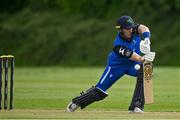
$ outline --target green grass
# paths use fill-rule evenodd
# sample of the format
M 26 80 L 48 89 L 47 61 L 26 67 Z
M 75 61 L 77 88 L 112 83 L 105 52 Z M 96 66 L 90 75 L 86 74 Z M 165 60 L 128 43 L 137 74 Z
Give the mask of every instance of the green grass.
M 43 67 L 39 68 L 15 68 L 14 105 L 14 111 L 0 111 L 0 118 L 48 118 L 79 119 L 77 118 L 86 119 L 91 119 L 89 117 L 82 115 L 87 113 L 95 119 L 96 118 L 100 119 L 111 118 L 115 119 L 116 118 L 158 118 L 158 114 L 160 118 L 180 118 L 180 86 L 180 78 L 179 76 L 180 72 L 180 68 L 160 67 L 155 67 L 153 80 L 154 86 L 154 91 L 155 103 L 150 105 L 145 105 L 145 110 L 147 113 L 143 115 L 130 115 L 126 112 L 132 97 L 133 92 L 135 85 L 136 79 L 133 77 L 125 76 L 114 84 L 108 91 L 109 96 L 104 100 L 93 104 L 89 106 L 84 110 L 73 113 L 69 113 L 65 112 L 66 107 L 73 97 L 77 96 L 83 90 L 85 90 L 97 83 L 104 69 L 105 68 L 71 68 L 49 67 Z M 164 115 L 168 112 L 169 116 Z M 80 113 L 81 117 L 77 117 Z M 96 114 L 101 115 L 96 117 Z

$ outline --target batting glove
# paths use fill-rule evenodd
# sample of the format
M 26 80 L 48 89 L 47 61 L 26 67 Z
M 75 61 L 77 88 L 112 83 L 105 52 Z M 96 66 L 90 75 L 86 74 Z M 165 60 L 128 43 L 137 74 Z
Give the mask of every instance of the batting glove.
M 155 52 L 150 52 L 148 53 L 143 56 L 144 60 L 149 62 L 153 62 L 155 57 Z
M 140 51 L 144 54 L 146 54 L 150 52 L 150 42 L 149 38 L 145 38 L 144 40 L 141 40 L 140 45 Z

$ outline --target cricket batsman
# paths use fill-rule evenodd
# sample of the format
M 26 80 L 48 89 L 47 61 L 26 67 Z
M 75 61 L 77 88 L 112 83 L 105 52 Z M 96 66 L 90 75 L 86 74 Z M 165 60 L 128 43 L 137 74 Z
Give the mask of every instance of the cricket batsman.
M 136 24 L 130 16 L 121 16 L 117 21 L 116 29 L 118 30 L 117 36 L 116 36 L 112 50 L 109 54 L 108 56 L 107 65 L 102 76 L 99 81 L 96 85 L 90 88 L 85 92 L 83 92 L 78 96 L 72 99 L 72 101 L 68 104 L 67 109 L 68 112 L 72 112 L 79 108 L 83 109 L 87 106 L 96 101 L 102 100 L 108 96 L 107 90 L 118 80 L 126 74 L 127 75 L 133 76 L 137 78 L 137 81 L 133 97 L 131 103 L 129 107 L 129 111 L 135 113 L 143 113 L 144 107 L 144 101 L 143 80 L 143 62 L 146 61 L 153 62 L 153 61 L 155 57 L 155 52 L 151 52 L 150 49 L 150 38 L 151 34 L 149 28 L 146 26 L 142 24 Z M 139 64 L 140 68 L 139 70 L 136 70 L 134 66 L 136 65 Z

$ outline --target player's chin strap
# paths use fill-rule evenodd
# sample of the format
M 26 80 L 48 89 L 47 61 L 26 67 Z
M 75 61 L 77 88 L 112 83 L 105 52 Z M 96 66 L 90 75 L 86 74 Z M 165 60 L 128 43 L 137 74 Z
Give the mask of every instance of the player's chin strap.
M 142 111 L 144 108 L 144 103 L 145 103 L 144 99 L 144 95 L 143 80 L 143 64 L 141 64 L 140 67 L 139 71 L 138 69 L 137 80 L 136 85 L 133 96 L 131 103 L 129 107 L 129 110 L 134 110 L 135 107 L 137 107 L 141 109 Z
M 87 90 L 86 93 L 82 92 L 80 96 L 78 96 L 73 99 L 72 98 L 72 102 L 81 107 L 81 109 L 85 108 L 86 106 L 96 101 L 103 100 L 106 96 L 107 98 L 108 94 L 104 92 L 100 89 L 96 87 L 93 86 L 93 87 Z

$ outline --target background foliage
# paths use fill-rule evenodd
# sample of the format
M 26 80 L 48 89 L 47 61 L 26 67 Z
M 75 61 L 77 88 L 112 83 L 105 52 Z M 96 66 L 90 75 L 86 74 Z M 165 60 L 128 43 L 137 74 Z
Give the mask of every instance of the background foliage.
M 104 65 L 106 62 L 107 54 L 111 51 L 113 42 L 117 32 L 114 27 L 117 19 L 122 15 L 131 15 L 137 23 L 141 23 L 147 25 L 150 29 L 152 34 L 151 41 L 152 50 L 157 52 L 155 65 L 175 66 L 180 65 L 180 60 L 179 62 L 180 54 L 177 52 L 180 51 L 180 33 L 179 35 L 180 25 L 179 17 L 180 9 L 180 0 L 132 0 L 99 0 L 97 1 L 91 0 L 17 0 L 1 0 L 0 5 L 0 54 L 14 54 L 16 58 L 16 64 L 22 66 L 26 65 L 33 66 L 37 65 L 41 66 L 48 65 L 75 66 L 91 66 Z

